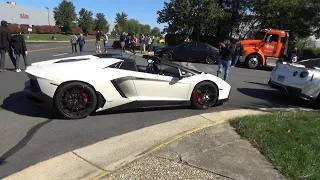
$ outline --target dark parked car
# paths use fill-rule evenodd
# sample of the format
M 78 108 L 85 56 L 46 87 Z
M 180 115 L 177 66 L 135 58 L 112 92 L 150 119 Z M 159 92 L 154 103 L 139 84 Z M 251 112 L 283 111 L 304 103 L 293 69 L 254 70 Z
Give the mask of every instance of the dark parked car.
M 218 49 L 206 43 L 200 42 L 183 42 L 183 43 L 177 46 L 173 47 L 167 47 L 159 48 L 154 52 L 155 56 L 161 57 L 167 60 L 186 61 L 190 61 L 202 63 L 211 64 L 217 63 L 219 58 L 220 54 Z

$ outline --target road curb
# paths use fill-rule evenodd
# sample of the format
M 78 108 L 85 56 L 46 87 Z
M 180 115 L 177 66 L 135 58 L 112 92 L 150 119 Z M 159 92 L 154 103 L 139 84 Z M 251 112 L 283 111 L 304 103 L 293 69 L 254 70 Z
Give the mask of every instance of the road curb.
M 212 127 L 229 121 L 235 118 L 250 115 L 257 115 L 277 112 L 281 111 L 304 110 L 310 110 L 312 109 L 294 108 L 262 108 L 253 110 L 243 109 L 216 112 L 212 113 L 205 113 L 189 117 L 182 118 L 148 127 L 107 139 L 85 147 L 71 151 L 42 162 L 40 162 L 21 171 L 4 178 L 4 180 L 29 179 L 46 179 L 50 177 L 50 179 L 66 179 L 66 173 L 69 179 L 98 179 L 126 165 L 144 157 L 162 147 L 167 145 L 188 135 L 206 128 Z M 142 138 L 146 138 L 150 141 L 147 142 Z M 58 170 L 53 168 L 51 167 L 59 167 Z M 106 158 L 109 162 L 103 162 Z M 113 157 L 115 159 L 108 160 Z M 37 177 L 33 176 L 37 173 Z

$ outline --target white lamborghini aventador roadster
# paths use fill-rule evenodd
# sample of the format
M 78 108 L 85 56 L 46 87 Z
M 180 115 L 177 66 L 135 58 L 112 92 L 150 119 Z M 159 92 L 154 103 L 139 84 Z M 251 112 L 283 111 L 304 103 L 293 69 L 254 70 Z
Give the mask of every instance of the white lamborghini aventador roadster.
M 146 55 L 142 57 L 126 54 L 98 54 L 59 59 L 34 63 L 27 68 L 26 72 L 30 79 L 26 84 L 25 90 L 29 99 L 41 103 L 50 103 L 63 117 L 73 119 L 84 118 L 92 113 L 108 109 L 129 108 L 138 108 L 183 105 L 190 104 L 199 109 L 206 109 L 228 100 L 231 87 L 228 83 L 215 76 L 184 67 L 174 63 L 163 60 L 158 57 Z M 144 65 L 137 65 L 139 62 L 144 62 Z

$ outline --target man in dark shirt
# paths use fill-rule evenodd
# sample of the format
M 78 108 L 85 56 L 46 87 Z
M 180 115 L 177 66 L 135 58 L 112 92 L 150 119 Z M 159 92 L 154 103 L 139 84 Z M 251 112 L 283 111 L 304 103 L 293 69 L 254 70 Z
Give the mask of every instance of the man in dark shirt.
M 8 28 L 8 24 L 7 21 L 1 21 L 0 32 L 0 72 L 6 71 L 5 70 L 5 55 L 8 50 L 9 50 L 11 38 L 11 34 Z
M 220 58 L 218 68 L 217 75 L 219 78 L 222 72 L 222 69 L 224 69 L 224 80 L 227 81 L 228 77 L 229 70 L 231 65 L 232 55 L 231 51 L 229 47 L 230 44 L 229 41 L 227 41 L 224 43 L 220 42 L 219 47 L 221 48 L 219 49 L 221 56 L 221 60 Z

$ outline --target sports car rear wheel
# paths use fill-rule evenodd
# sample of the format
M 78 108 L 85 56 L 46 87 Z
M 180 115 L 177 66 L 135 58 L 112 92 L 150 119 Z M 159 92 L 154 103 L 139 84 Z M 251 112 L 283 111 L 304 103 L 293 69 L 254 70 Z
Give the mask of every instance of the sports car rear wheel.
M 218 89 L 213 83 L 209 82 L 201 82 L 195 87 L 192 93 L 191 99 L 191 103 L 195 108 L 203 110 L 203 109 L 207 109 L 213 106 L 217 103 L 218 95 Z
M 97 99 L 95 91 L 88 85 L 84 83 L 78 82 L 71 82 L 69 83 L 64 84 L 60 87 L 59 87 L 56 93 L 54 101 L 55 106 L 57 110 L 60 114 L 66 118 L 71 119 L 79 119 L 87 117 L 89 115 L 95 110 L 97 102 Z

